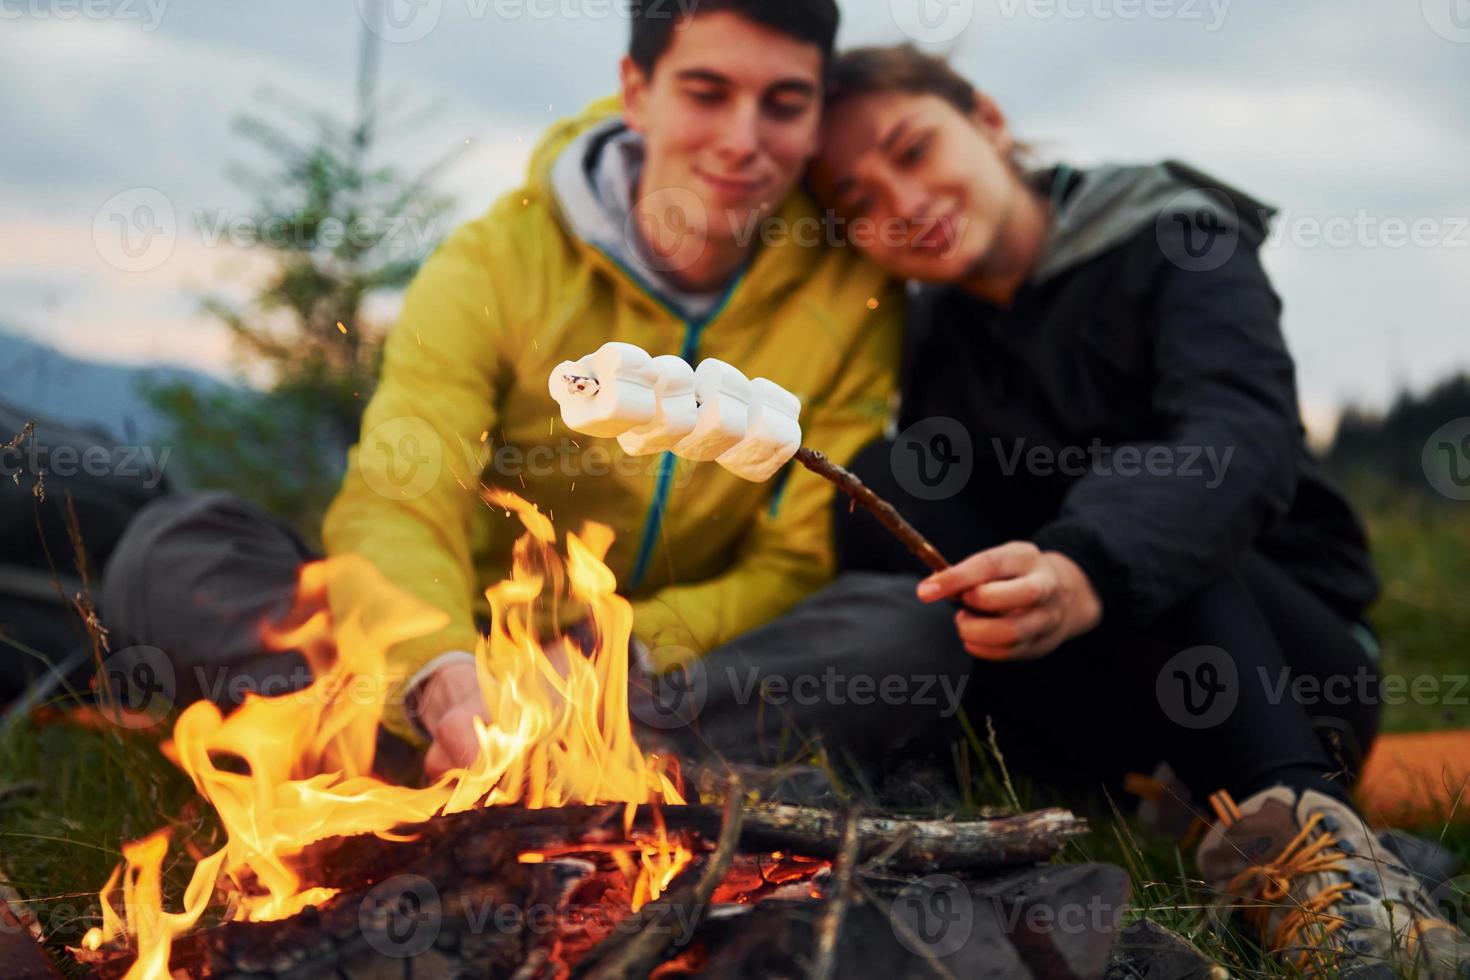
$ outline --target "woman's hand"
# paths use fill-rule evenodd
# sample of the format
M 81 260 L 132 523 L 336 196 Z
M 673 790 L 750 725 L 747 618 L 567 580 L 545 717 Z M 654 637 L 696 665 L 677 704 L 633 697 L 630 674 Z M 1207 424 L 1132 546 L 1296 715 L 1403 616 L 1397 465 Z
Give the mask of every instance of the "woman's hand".
M 945 571 L 936 573 L 919 584 L 918 597 L 927 604 L 957 596 L 968 608 L 956 614 L 956 626 L 967 652 L 978 658 L 995 661 L 1035 659 L 1049 654 L 1064 642 L 1096 627 L 1102 618 L 1101 602 L 1085 573 L 1073 560 L 1058 552 L 1042 552 L 1031 542 L 1013 542 L 975 554 Z

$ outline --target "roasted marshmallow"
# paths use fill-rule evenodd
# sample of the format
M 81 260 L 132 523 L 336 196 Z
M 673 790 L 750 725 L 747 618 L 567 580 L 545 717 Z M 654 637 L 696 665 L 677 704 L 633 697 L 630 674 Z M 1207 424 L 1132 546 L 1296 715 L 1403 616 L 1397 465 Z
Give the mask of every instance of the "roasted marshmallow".
M 665 355 L 653 358 L 635 345 L 611 341 L 581 360 L 561 362 L 553 371 L 547 384 L 569 429 L 597 437 L 616 437 L 626 454 L 638 456 L 668 451 L 694 461 L 716 461 L 735 475 L 754 482 L 767 480 L 791 459 L 801 444 L 800 399 L 766 378 L 749 379 L 734 366 L 710 357 L 694 369 L 677 356 Z
M 562 362 L 552 371 L 548 383 L 550 394 L 559 404 L 565 425 L 577 432 L 598 437 L 616 437 L 634 427 L 651 423 L 658 415 L 658 400 L 655 388 L 661 373 L 647 352 L 634 345 L 610 341 L 594 353 L 575 361 Z
M 699 411 L 695 388 L 695 371 L 685 360 L 673 355 L 662 355 L 652 359 L 651 363 L 657 374 L 654 390 L 658 406 L 653 419 L 619 434 L 616 439 L 626 453 L 633 456 L 648 455 L 670 450 L 693 431 L 697 423 Z
M 742 439 L 718 457 L 717 462 L 735 475 L 753 482 L 768 480 L 789 461 L 800 447 L 802 435 L 799 420 L 801 402 L 796 396 L 765 378 L 751 380 L 745 433 Z
M 698 404 L 698 418 L 694 430 L 672 447 L 676 455 L 695 461 L 709 461 L 715 459 L 738 443 L 745 435 L 751 387 L 747 377 L 733 366 L 712 357 L 701 362 L 695 372 L 695 391 Z

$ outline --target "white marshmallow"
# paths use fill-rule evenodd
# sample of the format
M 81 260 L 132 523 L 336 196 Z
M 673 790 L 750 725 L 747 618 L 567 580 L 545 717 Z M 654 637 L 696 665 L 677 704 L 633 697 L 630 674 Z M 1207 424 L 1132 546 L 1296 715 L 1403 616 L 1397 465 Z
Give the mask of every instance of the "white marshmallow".
M 651 364 L 657 373 L 654 389 L 657 405 L 654 418 L 647 423 L 630 429 L 617 436 L 619 444 L 627 454 L 634 456 L 650 455 L 670 450 L 696 427 L 699 412 L 695 389 L 695 371 L 686 361 L 674 355 L 662 355 L 652 359 Z
M 709 357 L 701 362 L 695 372 L 695 392 L 698 404 L 698 416 L 695 428 L 672 448 L 675 454 L 694 461 L 714 460 L 739 442 L 745 434 L 750 396 L 750 382 L 742 372 L 727 363 Z
M 577 432 L 598 437 L 612 437 L 653 421 L 657 414 L 658 402 L 654 388 L 660 374 L 647 352 L 634 345 L 609 341 L 595 352 L 576 361 L 561 362 L 552 372 L 548 381 L 549 392 L 559 405 L 565 425 Z
M 765 378 L 755 378 L 750 383 L 750 396 L 744 437 L 716 459 L 719 464 L 739 477 L 754 482 L 761 482 L 770 478 L 792 458 L 800 447 L 802 436 L 799 418 L 801 403 L 795 395 Z

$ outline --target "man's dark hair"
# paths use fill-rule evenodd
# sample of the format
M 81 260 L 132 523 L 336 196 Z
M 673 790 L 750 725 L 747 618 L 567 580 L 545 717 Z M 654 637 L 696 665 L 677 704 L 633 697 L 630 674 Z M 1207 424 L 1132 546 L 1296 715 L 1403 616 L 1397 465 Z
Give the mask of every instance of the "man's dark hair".
M 631 7 L 631 38 L 628 56 L 651 78 L 657 62 L 671 45 L 675 30 L 685 18 L 718 12 L 729 12 L 803 42 L 814 44 L 821 50 L 825 64 L 832 55 L 839 18 L 839 13 L 835 0 L 633 0 Z

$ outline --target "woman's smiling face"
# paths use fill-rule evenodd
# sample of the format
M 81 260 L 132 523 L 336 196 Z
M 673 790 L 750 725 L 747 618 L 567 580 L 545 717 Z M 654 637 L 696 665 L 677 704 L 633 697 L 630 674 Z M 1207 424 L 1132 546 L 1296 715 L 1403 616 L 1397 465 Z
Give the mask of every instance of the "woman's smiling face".
M 1008 160 L 1015 144 L 995 104 L 982 96 L 976 110 L 969 116 L 938 95 L 883 92 L 841 98 L 824 118 L 822 145 L 810 175 L 812 188 L 825 205 L 843 220 L 849 242 L 878 264 L 900 276 L 927 282 L 956 283 L 974 276 L 995 261 L 1000 232 L 1024 187 Z

